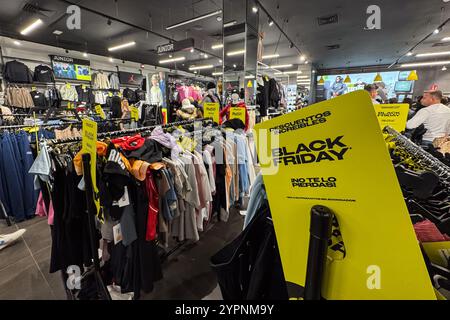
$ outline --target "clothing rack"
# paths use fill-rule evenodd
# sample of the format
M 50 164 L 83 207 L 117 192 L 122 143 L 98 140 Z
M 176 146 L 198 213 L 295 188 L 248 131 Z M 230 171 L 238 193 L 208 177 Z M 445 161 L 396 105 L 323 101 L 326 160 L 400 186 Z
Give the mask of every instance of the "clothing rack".
M 69 121 L 64 123 L 56 124 L 52 124 L 48 125 L 44 124 L 40 124 L 20 125 L 0 126 L 0 130 L 15 129 L 26 128 L 35 127 L 44 128 L 48 128 L 59 127 L 68 124 L 82 124 L 82 121 Z M 124 122 L 131 121 L 134 119 L 128 118 L 123 119 L 119 118 L 115 118 L 113 119 L 107 119 L 94 121 L 98 123 L 117 122 Z M 124 132 L 122 131 L 114 131 L 117 132 Z
M 434 173 L 441 178 L 441 182 L 450 187 L 450 168 L 432 155 L 426 151 L 398 132 L 394 129 L 388 126 L 386 126 L 383 131 L 393 137 L 393 141 L 395 141 L 397 146 L 408 153 L 410 156 L 427 169 Z

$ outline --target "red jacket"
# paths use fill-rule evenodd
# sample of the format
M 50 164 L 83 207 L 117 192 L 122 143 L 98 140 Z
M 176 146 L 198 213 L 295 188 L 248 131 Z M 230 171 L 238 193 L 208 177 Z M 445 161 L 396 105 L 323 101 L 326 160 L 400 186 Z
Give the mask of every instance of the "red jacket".
M 229 104 L 220 112 L 219 118 L 220 124 L 221 124 L 226 121 L 229 120 L 230 113 L 230 109 L 232 106 L 233 105 Z M 247 131 L 249 126 L 249 115 L 246 106 L 244 102 L 241 102 L 237 105 L 233 107 L 238 107 L 245 108 L 245 131 Z

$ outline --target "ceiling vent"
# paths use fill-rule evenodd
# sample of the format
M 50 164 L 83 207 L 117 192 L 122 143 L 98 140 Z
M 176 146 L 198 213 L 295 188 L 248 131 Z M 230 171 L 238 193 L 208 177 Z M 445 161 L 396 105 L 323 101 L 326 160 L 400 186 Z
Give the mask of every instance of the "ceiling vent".
M 42 15 L 48 17 L 50 17 L 56 12 L 53 10 L 46 9 L 34 4 L 30 3 L 27 3 L 23 6 L 22 11 L 24 12 L 32 14 L 37 14 Z
M 340 45 L 339 44 L 336 44 L 332 45 L 328 45 L 326 46 L 327 50 L 335 50 L 340 48 Z
M 325 16 L 317 18 L 319 26 L 331 24 L 338 23 L 338 15 L 336 14 L 333 15 Z

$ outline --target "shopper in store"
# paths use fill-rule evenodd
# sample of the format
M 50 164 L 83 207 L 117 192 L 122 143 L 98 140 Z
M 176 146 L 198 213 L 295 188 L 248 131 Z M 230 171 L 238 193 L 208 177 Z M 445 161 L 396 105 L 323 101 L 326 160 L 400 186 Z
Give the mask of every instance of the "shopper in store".
M 426 91 L 423 96 L 420 102 L 424 107 L 417 112 L 412 119 L 409 120 L 406 125 L 407 129 L 414 129 L 423 124 L 426 130 L 427 130 L 423 136 L 423 145 L 431 145 L 433 141 L 436 138 L 447 136 L 450 132 L 450 108 L 441 103 L 443 96 L 441 91 Z
M 378 104 L 380 103 L 376 100 L 377 94 L 378 96 L 377 86 L 373 84 L 369 84 L 364 87 L 364 88 L 369 94 L 372 100 L 373 104 Z

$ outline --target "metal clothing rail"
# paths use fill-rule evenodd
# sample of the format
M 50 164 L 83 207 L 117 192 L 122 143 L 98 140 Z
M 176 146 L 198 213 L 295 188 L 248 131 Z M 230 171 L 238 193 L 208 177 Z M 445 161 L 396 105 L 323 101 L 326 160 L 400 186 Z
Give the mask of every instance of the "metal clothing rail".
M 393 139 L 398 147 L 405 151 L 414 159 L 421 165 L 425 168 L 431 171 L 441 178 L 441 181 L 446 185 L 450 187 L 450 168 L 432 155 L 419 146 L 415 144 L 410 140 L 398 132 L 394 129 L 388 126 L 386 126 L 383 131 L 393 137 Z
M 58 127 L 63 126 L 69 124 L 82 124 L 82 121 L 68 121 L 58 124 L 40 124 L 18 125 L 0 126 L 0 130 L 14 129 L 27 128 L 37 127 L 42 128 L 47 128 Z M 131 121 L 134 119 L 128 118 L 123 119 L 119 118 L 113 118 L 115 119 L 94 120 L 94 121 L 98 123 L 119 122 L 126 122 Z

